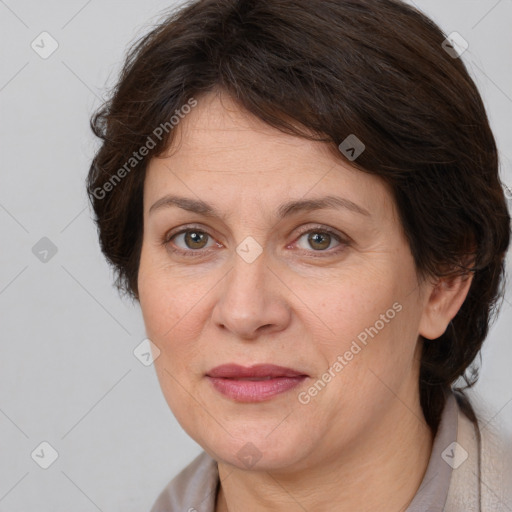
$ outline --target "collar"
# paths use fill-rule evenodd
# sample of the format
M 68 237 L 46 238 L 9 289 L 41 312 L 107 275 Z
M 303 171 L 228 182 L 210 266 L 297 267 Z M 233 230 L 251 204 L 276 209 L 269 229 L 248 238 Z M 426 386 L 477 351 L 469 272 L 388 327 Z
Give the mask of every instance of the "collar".
M 426 471 L 420 487 L 405 512 L 443 512 L 448 495 L 453 468 L 458 465 L 463 457 L 463 453 L 456 450 L 456 445 L 458 422 L 458 407 L 454 396 L 451 392 L 447 397 L 446 402 L 432 447 L 432 451 Z

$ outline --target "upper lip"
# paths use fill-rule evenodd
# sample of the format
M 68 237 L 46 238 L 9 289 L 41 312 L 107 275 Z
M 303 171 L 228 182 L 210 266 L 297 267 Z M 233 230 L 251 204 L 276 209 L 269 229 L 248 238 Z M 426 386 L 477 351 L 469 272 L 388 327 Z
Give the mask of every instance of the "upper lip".
M 307 376 L 302 372 L 285 367 L 269 364 L 259 364 L 247 367 L 236 364 L 224 364 L 214 368 L 207 372 L 206 376 L 217 378 L 246 378 L 269 377 L 273 378 L 282 377 L 290 377 Z

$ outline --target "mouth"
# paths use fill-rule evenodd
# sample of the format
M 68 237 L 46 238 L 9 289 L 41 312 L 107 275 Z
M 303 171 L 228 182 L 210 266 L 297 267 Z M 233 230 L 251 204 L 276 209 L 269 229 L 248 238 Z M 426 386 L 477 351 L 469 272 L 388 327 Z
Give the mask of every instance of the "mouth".
M 299 371 L 284 367 L 270 364 L 263 364 L 246 367 L 235 364 L 225 364 L 217 367 L 209 371 L 206 376 L 216 391 L 235 401 L 249 403 L 269 400 L 276 396 L 291 390 L 303 382 L 309 376 Z

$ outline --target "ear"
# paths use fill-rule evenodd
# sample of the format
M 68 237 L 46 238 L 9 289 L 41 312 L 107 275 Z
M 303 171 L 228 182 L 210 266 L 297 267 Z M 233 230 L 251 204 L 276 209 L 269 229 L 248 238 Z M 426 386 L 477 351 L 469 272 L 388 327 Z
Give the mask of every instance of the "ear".
M 473 277 L 473 272 L 467 274 L 440 278 L 428 288 L 428 294 L 419 327 L 419 334 L 425 338 L 430 339 L 435 339 L 441 336 L 446 330 L 451 320 L 455 317 L 462 305 L 469 291 Z

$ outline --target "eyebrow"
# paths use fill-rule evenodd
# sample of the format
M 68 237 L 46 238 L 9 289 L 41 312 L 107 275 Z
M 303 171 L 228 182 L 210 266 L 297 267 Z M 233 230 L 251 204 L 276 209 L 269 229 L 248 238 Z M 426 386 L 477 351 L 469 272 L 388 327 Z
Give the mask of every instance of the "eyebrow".
M 371 216 L 368 211 L 355 203 L 345 198 L 330 195 L 318 198 L 303 200 L 296 200 L 290 201 L 279 206 L 277 210 L 277 218 L 281 219 L 300 212 L 327 209 L 347 209 L 353 212 L 367 216 Z M 150 214 L 154 211 L 175 206 L 188 211 L 200 214 L 205 216 L 223 218 L 224 216 L 211 205 L 203 201 L 174 195 L 166 195 L 155 202 L 150 208 L 148 213 Z

